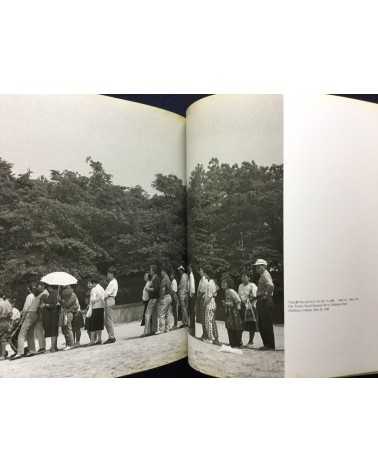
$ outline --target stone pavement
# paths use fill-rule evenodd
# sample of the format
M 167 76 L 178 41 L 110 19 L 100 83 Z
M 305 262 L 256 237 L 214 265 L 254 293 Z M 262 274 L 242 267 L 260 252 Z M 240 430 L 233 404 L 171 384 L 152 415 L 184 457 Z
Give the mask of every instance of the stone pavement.
M 77 348 L 67 351 L 60 351 L 56 353 L 48 353 L 12 361 L 0 361 L 0 377 L 116 377 L 130 374 L 157 367 L 187 357 L 187 329 L 177 329 L 168 333 L 142 338 L 143 328 L 138 321 L 130 323 L 120 324 L 115 326 L 116 343 L 107 345 L 84 347 Z M 88 337 L 85 331 L 82 331 L 82 344 L 88 343 Z M 59 349 L 64 347 L 64 339 L 60 334 L 58 342 Z M 104 331 L 104 340 L 108 337 Z M 49 339 L 46 347 L 49 347 Z
M 276 351 L 259 351 L 258 348 L 262 346 L 262 342 L 259 333 L 255 333 L 254 349 L 244 349 L 230 350 L 230 352 L 223 352 L 219 346 L 206 343 L 197 338 L 189 336 L 188 348 L 190 365 L 194 368 L 208 375 L 219 377 L 284 377 L 284 329 L 283 325 L 276 325 L 274 328 L 276 344 Z M 220 341 L 228 344 L 227 333 L 223 322 L 217 320 Z M 202 332 L 201 326 L 197 323 L 196 328 L 196 336 L 201 336 Z M 247 343 L 248 339 L 248 333 L 243 332 L 243 344 Z
M 143 331 L 139 321 L 130 323 L 120 324 L 115 327 L 117 340 L 114 344 L 99 346 L 83 347 L 53 354 L 49 353 L 15 361 L 0 361 L 0 377 L 116 377 L 130 374 L 157 367 L 187 357 L 187 329 L 177 329 L 165 334 L 144 338 L 140 337 Z M 189 337 L 190 362 L 193 367 L 209 375 L 220 377 L 282 377 L 284 373 L 284 326 L 275 326 L 275 331 L 277 350 L 273 352 L 244 349 L 231 352 L 220 352 L 220 347 L 205 343 L 196 338 Z M 226 329 L 223 322 L 217 321 L 220 339 L 224 343 L 228 342 Z M 260 336 L 257 332 L 255 339 L 256 349 L 262 345 Z M 87 333 L 82 331 L 82 344 L 88 343 Z M 60 335 L 58 342 L 60 348 L 64 348 L 64 338 Z M 201 326 L 197 323 L 196 330 L 196 336 L 201 336 Z M 246 343 L 248 335 L 244 333 L 242 342 Z M 46 345 L 49 349 L 49 339 Z

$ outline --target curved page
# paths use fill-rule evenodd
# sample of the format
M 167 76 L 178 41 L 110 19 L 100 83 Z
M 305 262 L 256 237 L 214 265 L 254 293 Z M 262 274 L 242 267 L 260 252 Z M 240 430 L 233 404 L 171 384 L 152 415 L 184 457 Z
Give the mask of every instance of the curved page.
M 285 100 L 285 278 L 286 300 L 286 371 L 288 376 L 310 377 L 350 375 L 378 370 L 378 346 L 376 338 L 378 323 L 376 310 L 377 300 L 378 227 L 377 223 L 378 203 L 377 193 L 378 159 L 378 110 L 375 104 L 334 96 L 287 96 Z
M 4 96 L 0 97 L 0 288 L 1 377 L 113 377 L 153 368 L 187 356 L 187 337 L 168 291 L 175 268 L 184 262 L 186 254 L 185 159 L 185 120 L 175 114 L 146 106 L 102 96 Z
M 282 117 L 283 100 L 281 95 L 220 95 L 206 98 L 192 105 L 187 112 L 187 165 L 188 187 L 188 249 L 195 285 L 189 301 L 196 318 L 191 327 L 188 341 L 189 361 L 193 367 L 212 376 L 225 377 L 282 377 L 284 372 L 283 277 L 283 194 Z

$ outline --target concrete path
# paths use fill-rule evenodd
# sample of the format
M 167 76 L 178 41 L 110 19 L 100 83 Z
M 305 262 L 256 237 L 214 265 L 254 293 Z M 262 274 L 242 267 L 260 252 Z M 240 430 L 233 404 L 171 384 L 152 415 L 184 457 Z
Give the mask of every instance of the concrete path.
M 190 366 L 208 375 L 219 377 L 284 377 L 284 328 L 282 325 L 274 326 L 276 345 L 276 351 L 262 351 L 256 350 L 262 346 L 261 336 L 256 332 L 254 343 L 254 349 L 241 349 L 225 351 L 218 346 L 206 343 L 189 335 L 188 349 Z M 228 344 L 227 333 L 223 322 L 217 321 L 220 341 Z M 202 332 L 201 326 L 197 323 L 196 330 L 196 336 L 201 336 Z M 243 332 L 243 344 L 247 343 L 248 339 L 248 333 Z
M 14 361 L 0 361 L 0 377 L 117 377 L 157 367 L 178 360 L 187 356 L 187 329 L 179 329 L 163 334 L 142 338 L 143 329 L 138 322 L 116 325 L 115 332 L 117 339 L 115 344 L 77 348 L 67 351 L 61 351 L 52 354 L 48 353 Z M 82 331 L 82 344 L 88 343 L 87 333 Z M 64 339 L 61 335 L 57 344 L 60 348 L 64 347 Z M 104 334 L 104 340 L 108 337 Z

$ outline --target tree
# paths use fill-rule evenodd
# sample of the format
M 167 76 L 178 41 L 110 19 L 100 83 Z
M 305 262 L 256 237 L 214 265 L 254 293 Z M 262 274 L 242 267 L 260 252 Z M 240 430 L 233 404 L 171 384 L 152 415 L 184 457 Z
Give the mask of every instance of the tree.
M 69 170 L 60 171 L 51 170 L 49 178 L 43 177 L 33 178 L 31 171 L 17 177 L 12 173 L 12 165 L 0 158 L 0 244 L 2 256 L 0 262 L 0 288 L 12 296 L 16 296 L 21 304 L 25 294 L 25 285 L 51 271 L 63 270 L 71 273 L 82 280 L 91 275 L 103 276 L 110 265 L 115 266 L 120 277 L 126 280 L 121 286 L 119 301 L 130 301 L 131 294 L 127 291 L 127 279 L 146 270 L 149 264 L 158 260 L 179 263 L 185 259 L 186 245 L 185 232 L 185 187 L 178 177 L 158 174 L 152 184 L 157 193 L 151 197 L 139 186 L 125 187 L 114 184 L 111 175 L 106 172 L 102 163 L 89 157 L 87 161 L 90 168 L 89 177 Z
M 219 273 L 227 271 L 236 275 L 243 268 L 249 268 L 256 258 L 262 257 L 268 260 L 273 269 L 282 270 L 283 248 L 283 166 L 273 165 L 269 167 L 259 166 L 253 161 L 238 165 L 220 164 L 217 158 L 212 158 L 206 170 L 201 164 L 195 168 L 190 177 L 188 193 L 189 210 L 189 258 L 198 266 L 205 264 L 212 272 Z

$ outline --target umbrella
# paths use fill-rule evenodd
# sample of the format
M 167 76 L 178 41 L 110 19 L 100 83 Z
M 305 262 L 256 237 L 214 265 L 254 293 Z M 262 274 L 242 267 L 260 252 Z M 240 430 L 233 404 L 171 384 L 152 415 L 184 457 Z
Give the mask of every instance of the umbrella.
M 78 283 L 77 279 L 71 275 L 65 272 L 53 272 L 48 274 L 41 279 L 41 282 L 45 283 L 49 285 L 61 286 L 74 285 Z

